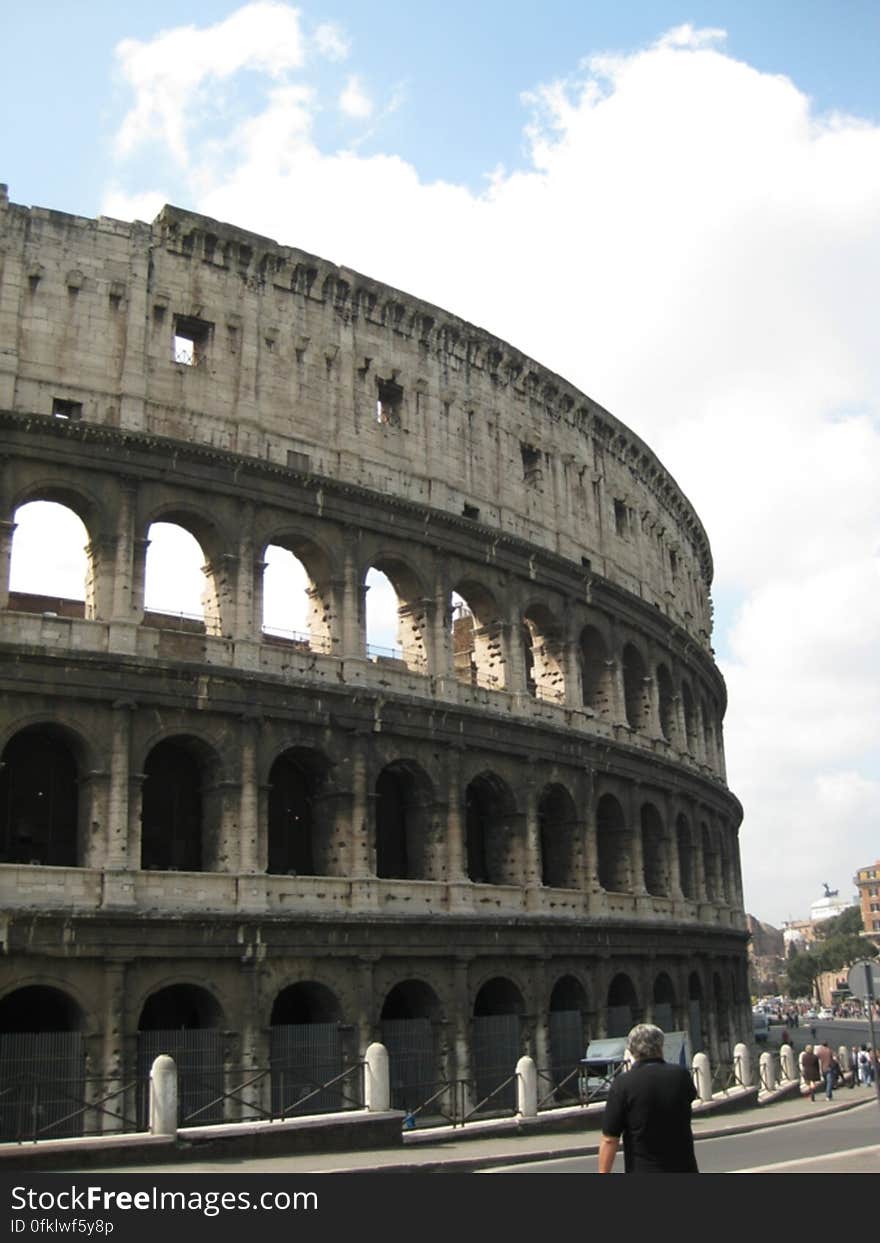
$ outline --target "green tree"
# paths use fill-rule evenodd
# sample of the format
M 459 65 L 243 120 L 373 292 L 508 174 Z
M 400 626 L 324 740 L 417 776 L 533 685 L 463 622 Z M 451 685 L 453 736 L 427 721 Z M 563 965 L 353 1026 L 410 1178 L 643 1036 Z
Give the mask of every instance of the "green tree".
M 786 964 L 785 977 L 787 986 L 786 991 L 791 997 L 808 996 L 814 996 L 816 992 L 816 979 L 823 969 L 819 963 L 817 955 L 810 951 L 793 951 Z

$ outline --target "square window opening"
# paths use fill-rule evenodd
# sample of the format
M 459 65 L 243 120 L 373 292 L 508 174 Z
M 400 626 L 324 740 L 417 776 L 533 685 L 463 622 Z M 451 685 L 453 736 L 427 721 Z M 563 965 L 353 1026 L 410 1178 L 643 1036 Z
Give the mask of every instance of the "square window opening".
M 614 511 L 615 529 L 618 536 L 625 536 L 628 528 L 628 521 L 627 508 L 625 502 L 616 498 L 614 501 Z
M 542 478 L 542 456 L 540 450 L 526 443 L 521 443 L 521 453 L 523 472 L 523 479 L 527 486 L 536 487 L 540 485 Z
M 403 388 L 392 380 L 377 379 L 377 390 L 376 419 L 377 423 L 393 427 L 401 427 L 403 401 Z
M 203 363 L 206 358 L 213 331 L 213 325 L 205 321 L 192 317 L 174 316 L 173 355 L 174 362 L 182 365 L 195 367 Z
M 53 399 L 52 412 L 53 417 L 64 420 L 73 421 L 78 421 L 82 416 L 83 407 L 81 402 L 56 397 Z

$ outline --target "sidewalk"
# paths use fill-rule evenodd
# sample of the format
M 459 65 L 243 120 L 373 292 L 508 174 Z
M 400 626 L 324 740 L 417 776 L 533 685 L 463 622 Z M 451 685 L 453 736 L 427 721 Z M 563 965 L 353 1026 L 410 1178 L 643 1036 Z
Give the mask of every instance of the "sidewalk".
M 499 1134 L 499 1125 L 472 1124 L 465 1128 L 438 1127 L 432 1131 L 411 1132 L 405 1136 L 403 1147 L 344 1153 L 306 1153 L 274 1156 L 253 1160 L 231 1157 L 189 1161 L 184 1165 L 92 1166 L 89 1172 L 164 1173 L 192 1174 L 245 1172 L 274 1174 L 357 1173 L 470 1172 L 501 1164 L 508 1165 L 545 1159 L 596 1155 L 600 1131 L 595 1123 L 588 1128 L 584 1117 L 584 1129 L 553 1132 L 541 1127 L 526 1133 Z M 693 1128 L 696 1138 L 708 1138 L 737 1134 L 849 1110 L 874 1099 L 863 1090 L 839 1089 L 830 1103 L 818 1095 L 815 1102 L 798 1095 L 776 1098 L 733 1113 L 694 1112 Z

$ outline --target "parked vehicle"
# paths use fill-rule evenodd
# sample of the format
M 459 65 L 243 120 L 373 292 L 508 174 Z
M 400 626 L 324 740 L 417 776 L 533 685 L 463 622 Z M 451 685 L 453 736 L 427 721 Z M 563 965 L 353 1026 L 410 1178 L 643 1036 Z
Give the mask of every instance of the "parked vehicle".
M 753 1010 L 753 1034 L 754 1038 L 757 1043 L 766 1043 L 769 1038 L 769 1032 L 770 1024 L 768 1016 L 761 1010 Z

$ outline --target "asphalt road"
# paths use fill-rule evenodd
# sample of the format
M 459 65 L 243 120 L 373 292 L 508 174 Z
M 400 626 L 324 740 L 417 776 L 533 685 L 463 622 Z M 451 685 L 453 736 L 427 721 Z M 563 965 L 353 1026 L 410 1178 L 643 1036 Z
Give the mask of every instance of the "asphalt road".
M 699 1168 L 705 1173 L 751 1172 L 880 1173 L 880 1107 L 875 1094 L 867 1089 L 855 1088 L 865 1096 L 865 1103 L 858 1108 L 841 1113 L 726 1137 L 697 1139 L 696 1151 Z M 496 1167 L 483 1173 L 597 1173 L 597 1157 L 589 1156 Z M 614 1171 L 623 1173 L 623 1158 L 619 1152 Z

